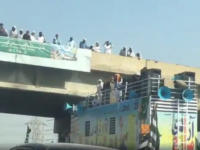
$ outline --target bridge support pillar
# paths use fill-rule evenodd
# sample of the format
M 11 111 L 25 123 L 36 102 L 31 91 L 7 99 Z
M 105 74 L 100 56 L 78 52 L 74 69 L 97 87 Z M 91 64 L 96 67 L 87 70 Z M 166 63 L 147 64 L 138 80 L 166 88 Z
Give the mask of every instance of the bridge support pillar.
M 70 116 L 70 114 L 68 114 L 64 117 L 55 118 L 54 125 L 54 133 L 57 133 L 58 135 L 58 142 L 70 142 L 69 134 L 70 132 L 70 119 L 71 121 Z

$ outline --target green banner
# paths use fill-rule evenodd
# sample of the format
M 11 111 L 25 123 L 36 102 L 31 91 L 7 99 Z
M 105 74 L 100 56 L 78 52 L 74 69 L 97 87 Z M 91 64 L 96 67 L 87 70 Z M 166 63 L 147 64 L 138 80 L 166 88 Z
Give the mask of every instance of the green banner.
M 5 52 L 19 54 L 27 55 L 32 56 L 36 56 L 40 57 L 51 58 L 51 54 L 52 46 L 49 44 L 45 44 L 37 42 L 28 41 L 26 40 L 16 39 L 4 37 L 0 37 L 0 51 Z
M 75 44 L 70 43 L 66 45 L 58 45 L 50 43 L 42 43 L 25 40 L 6 37 L 1 37 L 0 35 L 0 61 L 4 61 L 8 62 L 40 66 L 47 67 L 56 68 L 79 71 L 90 72 L 90 66 L 91 50 L 85 49 L 79 49 L 75 47 Z

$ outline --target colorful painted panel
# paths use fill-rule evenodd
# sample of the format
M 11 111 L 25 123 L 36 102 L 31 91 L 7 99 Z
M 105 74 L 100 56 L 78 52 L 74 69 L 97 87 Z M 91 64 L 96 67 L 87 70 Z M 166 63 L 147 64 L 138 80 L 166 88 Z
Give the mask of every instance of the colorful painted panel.
M 158 125 L 160 136 L 160 146 L 162 149 L 163 150 L 172 150 L 170 149 L 176 150 L 180 150 L 178 149 L 185 150 L 194 150 L 195 148 L 195 138 L 197 135 L 197 114 L 176 113 L 158 112 Z

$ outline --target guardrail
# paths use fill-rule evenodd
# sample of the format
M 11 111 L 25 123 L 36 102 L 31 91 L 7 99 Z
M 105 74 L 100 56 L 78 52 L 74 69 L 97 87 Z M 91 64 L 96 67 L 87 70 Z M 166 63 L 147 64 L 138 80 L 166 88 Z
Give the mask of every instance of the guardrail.
M 163 79 L 159 78 L 148 78 L 140 80 L 131 83 L 127 83 L 127 82 L 121 85 L 115 85 L 114 88 L 103 90 L 94 94 L 89 95 L 82 103 L 83 106 L 87 107 L 91 107 L 108 104 L 112 103 L 119 102 L 134 98 L 138 98 L 147 97 L 151 95 L 153 95 L 157 96 L 157 91 L 159 88 L 161 82 L 163 85 Z
M 139 99 L 150 96 L 155 98 L 159 99 L 158 92 L 159 88 L 162 86 L 164 86 L 164 79 L 159 77 L 158 78 L 154 77 L 150 77 L 152 78 L 148 78 L 140 80 L 130 83 L 124 83 L 123 85 L 115 86 L 115 88 L 111 89 L 102 90 L 102 91 L 89 95 L 82 103 L 82 105 L 86 108 L 90 107 L 89 108 L 107 104 L 114 103 L 136 98 Z M 187 85 L 188 83 L 188 88 L 189 88 L 194 91 L 195 94 L 194 95 L 195 97 L 193 98 L 194 100 L 196 96 L 196 86 L 195 81 L 184 81 Z M 171 92 L 173 96 L 182 95 L 182 89 L 174 88 Z

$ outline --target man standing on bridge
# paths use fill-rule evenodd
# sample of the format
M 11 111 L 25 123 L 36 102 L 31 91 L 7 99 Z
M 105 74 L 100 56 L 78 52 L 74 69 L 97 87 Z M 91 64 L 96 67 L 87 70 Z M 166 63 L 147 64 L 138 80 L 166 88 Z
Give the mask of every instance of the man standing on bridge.
M 59 44 L 61 44 L 59 40 L 59 36 L 60 35 L 56 34 L 54 39 L 53 40 L 53 44 L 61 45 Z
M 23 34 L 23 39 L 26 40 L 31 40 L 30 35 L 30 33 L 28 29 L 24 35 Z
M 79 48 L 88 49 L 90 47 L 88 46 L 87 45 L 85 37 L 80 43 L 79 46 Z
M 9 37 L 10 36 L 12 38 L 18 38 L 18 32 L 16 28 L 16 26 L 13 26 L 11 30 L 10 31 Z
M 8 34 L 6 30 L 3 26 L 3 23 L 0 23 L 0 36 L 6 36 L 7 38 Z

